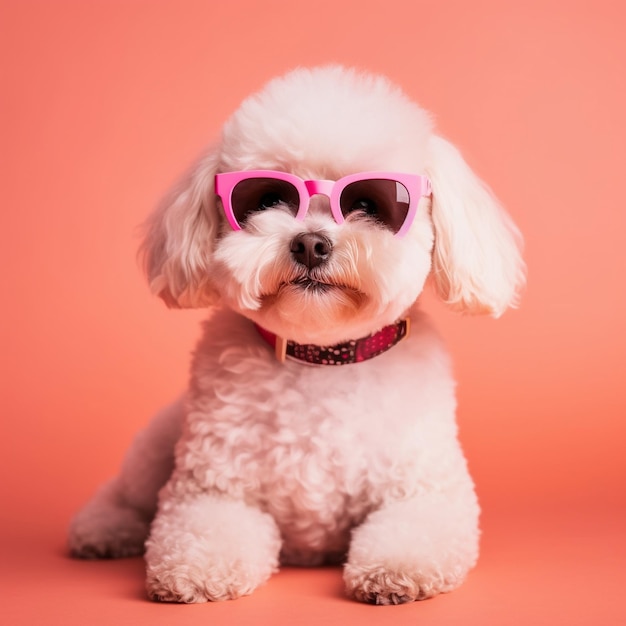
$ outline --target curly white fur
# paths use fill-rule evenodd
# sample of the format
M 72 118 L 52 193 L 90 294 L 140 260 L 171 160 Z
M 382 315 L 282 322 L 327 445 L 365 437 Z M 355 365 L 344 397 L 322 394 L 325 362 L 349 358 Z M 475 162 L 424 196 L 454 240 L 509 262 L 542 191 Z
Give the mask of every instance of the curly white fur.
M 189 602 L 234 598 L 251 592 L 284 563 L 307 565 L 344 561 L 347 592 L 357 600 L 385 604 L 423 599 L 458 586 L 477 559 L 479 508 L 456 433 L 454 385 L 445 349 L 416 303 L 429 275 L 442 298 L 458 310 L 499 315 L 515 302 L 524 277 L 517 229 L 453 146 L 433 133 L 429 116 L 385 79 L 335 67 L 292 71 L 247 100 L 225 125 L 221 141 L 204 156 L 149 220 L 144 251 L 151 286 L 171 306 L 211 306 L 211 313 L 193 359 L 190 387 L 184 398 L 157 417 L 131 447 L 120 476 L 105 486 L 75 518 L 70 533 L 70 548 L 77 556 L 122 556 L 146 550 L 148 594 L 158 600 Z M 363 170 L 393 170 L 427 174 L 433 183 L 433 200 L 423 199 L 409 233 L 403 239 L 361 220 L 334 223 L 326 200 L 316 196 L 303 223 L 279 211 L 252 216 L 245 231 L 229 230 L 212 190 L 215 172 L 251 169 L 287 170 L 304 178 L 335 178 Z M 412 319 L 412 335 L 391 350 L 367 362 L 340 367 L 308 367 L 295 362 L 278 363 L 252 323 L 297 342 L 328 345 L 370 334 L 406 315 Z M 333 244 L 329 261 L 312 271 L 295 261 L 288 243 L 301 232 L 321 232 Z M 311 273 L 330 287 L 320 290 L 302 289 L 293 281 Z

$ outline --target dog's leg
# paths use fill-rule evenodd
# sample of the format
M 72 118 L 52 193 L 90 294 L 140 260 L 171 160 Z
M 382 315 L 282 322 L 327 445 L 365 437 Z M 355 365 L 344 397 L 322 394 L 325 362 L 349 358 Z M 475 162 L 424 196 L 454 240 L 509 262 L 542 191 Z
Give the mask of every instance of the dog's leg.
M 137 435 L 126 455 L 119 475 L 104 485 L 74 518 L 69 529 L 69 548 L 72 555 L 81 558 L 99 558 L 132 556 L 142 554 L 151 522 L 156 510 L 158 492 L 171 475 L 174 461 L 174 446 L 180 435 L 183 417 L 183 403 L 182 399 L 160 411 L 145 429 Z
M 281 541 L 279 532 L 274 520 L 270 515 L 242 502 L 204 493 L 189 496 L 182 500 L 163 499 L 146 545 L 147 591 L 152 600 L 191 603 L 232 599 L 251 593 L 277 570 Z
M 374 512 L 354 531 L 344 575 L 348 593 L 357 600 L 377 604 L 398 604 L 427 598 L 453 589 L 460 585 L 469 570 L 475 563 L 478 553 L 478 519 L 479 511 L 472 485 L 469 483 L 462 488 L 449 492 L 426 493 L 409 500 L 391 503 Z

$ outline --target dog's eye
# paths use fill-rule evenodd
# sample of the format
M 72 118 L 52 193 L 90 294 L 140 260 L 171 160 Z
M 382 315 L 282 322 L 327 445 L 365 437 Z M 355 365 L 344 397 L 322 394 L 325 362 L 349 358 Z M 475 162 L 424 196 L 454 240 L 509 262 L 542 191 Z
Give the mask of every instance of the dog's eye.
M 374 216 L 378 215 L 378 207 L 376 202 L 370 199 L 366 198 L 360 198 L 354 201 L 353 201 L 349 209 L 349 213 L 356 212 L 361 212 L 367 215 Z
M 363 179 L 348 184 L 341 193 L 340 200 L 341 211 L 344 217 L 368 218 L 371 223 L 386 227 L 395 232 L 399 230 L 408 211 L 409 205 L 409 197 L 408 190 L 400 183 L 394 180 L 382 179 Z
M 246 179 L 238 183 L 234 188 L 232 194 L 232 206 L 235 217 L 240 224 L 244 224 L 248 218 L 255 214 L 269 210 L 285 210 L 295 215 L 299 206 L 299 197 L 297 189 L 288 182 L 263 177 Z
M 259 200 L 258 206 L 258 210 L 264 210 L 275 207 L 279 204 L 284 201 L 278 193 L 274 192 L 270 192 L 263 195 Z

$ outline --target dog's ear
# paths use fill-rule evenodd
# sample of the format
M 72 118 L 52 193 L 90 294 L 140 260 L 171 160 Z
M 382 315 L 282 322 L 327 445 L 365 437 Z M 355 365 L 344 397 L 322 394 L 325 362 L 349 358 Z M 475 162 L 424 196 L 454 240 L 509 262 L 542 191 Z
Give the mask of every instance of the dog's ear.
M 455 147 L 441 137 L 432 136 L 430 143 L 430 155 L 427 171 L 433 187 L 432 212 L 435 234 L 432 277 L 438 294 L 455 310 L 473 313 L 489 313 L 496 317 L 502 314 L 508 306 L 516 307 L 519 290 L 525 281 L 525 268 L 521 255 L 521 234 L 490 191 L 471 170 Z
M 145 234 L 140 253 L 152 292 L 160 296 L 170 308 L 192 308 L 209 306 L 217 300 L 217 293 L 211 284 L 210 275 L 211 256 L 219 227 L 214 190 L 214 177 L 218 160 L 215 152 L 210 152 L 201 158 L 163 200 L 145 224 Z

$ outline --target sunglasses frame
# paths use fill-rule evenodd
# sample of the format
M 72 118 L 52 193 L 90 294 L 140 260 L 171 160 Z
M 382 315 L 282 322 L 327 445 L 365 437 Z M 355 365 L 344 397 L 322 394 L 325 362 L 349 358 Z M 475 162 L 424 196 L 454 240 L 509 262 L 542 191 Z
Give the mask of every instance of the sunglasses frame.
M 257 178 L 268 178 L 292 184 L 299 196 L 299 207 L 294 219 L 303 221 L 308 211 L 312 195 L 324 195 L 329 198 L 331 213 L 337 224 L 341 225 L 345 221 L 340 204 L 341 195 L 347 186 L 355 182 L 371 180 L 387 180 L 400 183 L 405 187 L 409 195 L 409 204 L 406 216 L 400 228 L 393 235 L 401 238 L 408 231 L 414 219 L 420 199 L 431 195 L 432 189 L 430 181 L 426 176 L 413 174 L 379 171 L 369 171 L 352 174 L 341 178 L 336 181 L 315 179 L 305 180 L 290 173 L 270 170 L 248 170 L 215 174 L 215 194 L 220 197 L 227 220 L 233 230 L 242 230 L 243 226 L 236 219 L 232 204 L 232 195 L 237 184 L 245 180 Z

